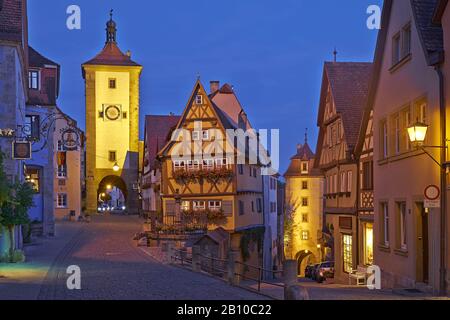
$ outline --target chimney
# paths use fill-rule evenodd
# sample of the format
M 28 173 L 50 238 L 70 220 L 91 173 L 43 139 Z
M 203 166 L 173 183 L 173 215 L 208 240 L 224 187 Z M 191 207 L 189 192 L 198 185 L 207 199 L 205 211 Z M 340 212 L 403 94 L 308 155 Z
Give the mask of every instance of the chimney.
M 220 85 L 220 81 L 210 81 L 210 93 L 212 94 L 219 90 Z
M 130 50 L 127 50 L 126 55 L 131 58 L 132 53 L 131 52 Z

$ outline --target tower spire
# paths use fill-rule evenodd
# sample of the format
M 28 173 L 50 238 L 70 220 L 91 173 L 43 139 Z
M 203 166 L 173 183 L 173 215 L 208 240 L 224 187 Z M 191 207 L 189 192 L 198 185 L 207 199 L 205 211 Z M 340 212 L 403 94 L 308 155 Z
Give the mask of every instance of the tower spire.
M 116 43 L 117 26 L 114 20 L 113 19 L 113 9 L 111 9 L 110 12 L 110 20 L 107 22 L 106 27 L 106 43 Z
M 334 62 L 337 62 L 337 55 L 338 53 L 336 48 L 335 46 L 333 53 L 334 58 Z

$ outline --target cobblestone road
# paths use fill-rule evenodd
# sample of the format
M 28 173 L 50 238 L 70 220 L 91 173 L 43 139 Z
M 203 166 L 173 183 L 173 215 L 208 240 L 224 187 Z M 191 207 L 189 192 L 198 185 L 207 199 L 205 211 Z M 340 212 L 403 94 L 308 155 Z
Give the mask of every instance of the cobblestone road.
M 41 287 L 38 297 L 40 299 L 139 299 L 185 299 L 189 300 L 204 299 L 212 300 L 243 299 L 262 299 L 263 297 L 241 289 L 230 286 L 219 280 L 178 268 L 161 264 L 151 258 L 135 246 L 131 240 L 134 233 L 138 232 L 142 226 L 139 219 L 135 217 L 112 216 L 95 218 L 92 223 L 80 229 L 77 235 L 71 239 L 58 255 Z M 68 276 L 66 272 L 67 266 L 76 265 L 81 268 L 81 284 L 82 290 L 68 290 L 66 284 Z

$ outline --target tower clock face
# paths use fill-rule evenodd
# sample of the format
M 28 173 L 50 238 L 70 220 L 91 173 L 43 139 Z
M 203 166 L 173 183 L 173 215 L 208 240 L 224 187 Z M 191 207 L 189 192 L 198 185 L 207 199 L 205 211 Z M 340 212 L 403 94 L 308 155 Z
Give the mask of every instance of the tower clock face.
M 113 121 L 117 120 L 120 118 L 121 112 L 119 108 L 119 107 L 112 105 L 114 106 L 108 106 L 105 110 L 105 114 L 108 120 Z

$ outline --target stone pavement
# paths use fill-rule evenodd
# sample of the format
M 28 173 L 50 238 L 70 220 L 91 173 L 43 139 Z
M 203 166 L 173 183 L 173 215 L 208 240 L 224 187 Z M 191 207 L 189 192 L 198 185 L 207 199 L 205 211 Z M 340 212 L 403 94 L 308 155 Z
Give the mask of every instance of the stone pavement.
M 55 237 L 49 238 L 37 238 L 34 243 L 25 247 L 26 259 L 26 263 L 14 264 L 0 264 L 0 300 L 11 300 L 20 299 L 33 300 L 37 299 L 42 284 L 53 263 L 57 257 L 76 235 L 80 233 L 84 225 L 81 223 L 58 222 Z
M 138 217 L 117 216 L 95 217 L 90 224 L 77 225 L 73 230 L 69 230 L 65 237 L 67 242 L 58 244 L 45 241 L 34 249 L 36 253 L 30 255 L 31 262 L 23 265 L 27 272 L 17 273 L 6 271 L 7 278 L 0 281 L 0 299 L 32 299 L 51 300 L 55 299 L 70 300 L 75 299 L 88 300 L 119 299 L 158 300 L 162 299 L 211 300 L 258 300 L 266 298 L 239 288 L 232 287 L 219 280 L 199 274 L 194 274 L 186 270 L 159 263 L 137 247 L 132 240 L 133 235 L 141 229 L 141 221 Z M 66 284 L 67 279 L 66 268 L 74 264 L 81 268 L 81 290 L 68 290 Z M 14 269 L 20 266 L 15 265 L 7 269 Z M 27 278 L 23 278 L 27 274 L 31 275 Z

